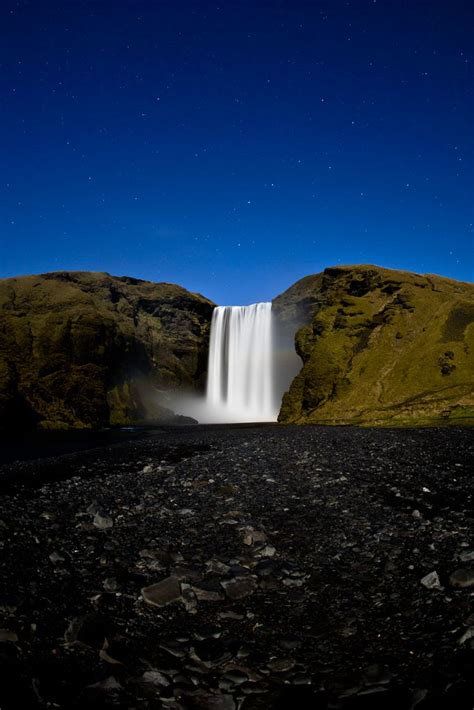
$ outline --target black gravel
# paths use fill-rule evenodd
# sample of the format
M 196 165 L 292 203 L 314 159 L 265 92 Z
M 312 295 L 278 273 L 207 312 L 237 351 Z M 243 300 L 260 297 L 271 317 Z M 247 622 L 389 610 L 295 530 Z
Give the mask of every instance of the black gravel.
M 145 438 L 49 458 L 14 462 L 0 466 L 2 575 L 0 585 L 0 708 L 195 708 L 215 710 L 274 708 L 421 710 L 472 710 L 474 703 L 474 648 L 473 431 L 468 429 L 399 430 L 274 426 L 242 427 L 170 427 L 156 430 Z

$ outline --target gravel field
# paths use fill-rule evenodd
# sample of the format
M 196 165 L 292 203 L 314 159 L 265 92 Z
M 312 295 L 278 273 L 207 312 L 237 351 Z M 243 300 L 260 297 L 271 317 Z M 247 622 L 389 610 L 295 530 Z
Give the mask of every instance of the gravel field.
M 474 648 L 473 429 L 365 429 L 264 425 L 260 426 L 190 426 L 158 428 L 141 438 L 48 458 L 11 462 L 0 466 L 2 573 L 0 583 L 0 708 L 103 708 L 235 710 L 298 709 L 472 710 L 474 703 Z

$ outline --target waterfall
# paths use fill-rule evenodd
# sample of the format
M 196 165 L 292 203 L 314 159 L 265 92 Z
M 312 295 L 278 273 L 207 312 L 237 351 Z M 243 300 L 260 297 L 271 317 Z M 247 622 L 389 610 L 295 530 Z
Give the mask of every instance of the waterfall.
M 258 303 L 248 306 L 216 307 L 213 313 L 211 327 L 206 404 L 208 411 L 213 413 L 216 421 L 238 422 L 247 421 L 276 421 L 277 411 L 273 390 L 273 356 L 271 303 Z

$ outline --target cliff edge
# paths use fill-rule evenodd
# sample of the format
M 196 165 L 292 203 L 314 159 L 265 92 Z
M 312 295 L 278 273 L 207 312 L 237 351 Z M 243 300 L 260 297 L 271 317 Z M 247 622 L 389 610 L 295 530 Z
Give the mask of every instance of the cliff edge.
M 432 275 L 423 275 L 366 265 L 326 268 L 323 273 L 303 278 L 274 300 L 273 307 L 278 320 L 288 329 L 298 327 L 295 339 L 296 349 L 304 364 L 283 398 L 278 421 L 288 423 L 383 425 L 434 425 L 446 423 L 474 424 L 474 285 Z

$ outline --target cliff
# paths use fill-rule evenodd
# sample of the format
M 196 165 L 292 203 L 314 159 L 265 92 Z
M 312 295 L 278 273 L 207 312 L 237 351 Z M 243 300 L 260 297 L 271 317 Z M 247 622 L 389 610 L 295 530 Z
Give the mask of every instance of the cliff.
M 214 304 L 198 294 L 191 293 L 178 286 L 165 283 L 154 283 L 126 277 L 115 277 L 105 273 L 75 272 L 58 272 L 0 280 L 0 427 L 38 427 L 45 428 L 96 427 L 107 425 L 123 425 L 168 419 L 173 415 L 166 407 L 166 391 L 172 388 L 194 389 L 202 387 L 206 372 L 210 321 Z
M 323 273 L 304 278 L 274 300 L 273 307 L 281 326 L 289 330 L 298 328 L 295 339 L 296 349 L 304 365 L 283 398 L 279 421 L 289 423 L 388 425 L 430 425 L 446 423 L 474 423 L 474 285 L 436 276 L 391 270 L 372 266 L 346 266 L 326 269 Z

